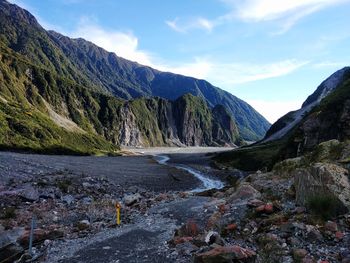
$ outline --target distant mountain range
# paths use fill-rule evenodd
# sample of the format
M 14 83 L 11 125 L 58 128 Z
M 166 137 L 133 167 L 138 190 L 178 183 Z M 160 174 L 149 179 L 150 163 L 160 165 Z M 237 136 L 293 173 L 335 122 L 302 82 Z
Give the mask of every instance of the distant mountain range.
M 262 138 L 270 125 L 264 118 L 245 102 L 205 81 L 170 73 L 162 72 L 119 57 L 83 39 L 71 39 L 52 31 L 45 31 L 29 12 L 4 0 L 0 0 L 0 147 L 6 149 L 28 149 L 40 151 L 67 151 L 83 153 L 98 151 L 114 151 L 119 145 L 142 146 L 183 145 L 228 145 L 239 144 L 244 140 L 256 140 Z

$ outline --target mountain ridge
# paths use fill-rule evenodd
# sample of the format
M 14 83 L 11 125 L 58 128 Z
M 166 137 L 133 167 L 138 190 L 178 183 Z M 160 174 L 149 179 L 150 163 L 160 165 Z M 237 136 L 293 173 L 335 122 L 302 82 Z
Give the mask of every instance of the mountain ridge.
M 248 104 L 233 95 L 214 86 L 206 81 L 167 72 L 163 72 L 126 60 L 83 39 L 71 39 L 53 31 L 46 31 L 37 23 L 35 18 L 28 12 L 3 0 L 0 7 L 1 16 L 0 21 L 0 39 L 7 45 L 23 55 L 27 56 L 30 60 L 75 81 L 79 84 L 126 99 L 142 97 L 152 97 L 156 96 L 171 100 L 174 100 L 186 93 L 201 97 L 206 100 L 211 107 L 221 104 L 227 108 L 237 123 L 241 136 L 247 140 L 257 140 L 262 138 L 270 125 L 266 120 Z
M 25 57 L 3 45 L 0 40 L 0 149 L 7 149 L 32 150 L 41 152 L 66 153 L 88 153 L 117 151 L 118 145 L 137 146 L 204 146 L 233 145 L 240 142 L 237 128 L 232 118 L 225 109 L 218 110 L 219 106 L 212 109 L 201 98 L 186 94 L 174 101 L 170 101 L 162 98 L 140 98 L 127 101 L 96 91 L 89 89 L 61 76 L 35 65 Z M 174 114 L 181 108 L 181 114 Z

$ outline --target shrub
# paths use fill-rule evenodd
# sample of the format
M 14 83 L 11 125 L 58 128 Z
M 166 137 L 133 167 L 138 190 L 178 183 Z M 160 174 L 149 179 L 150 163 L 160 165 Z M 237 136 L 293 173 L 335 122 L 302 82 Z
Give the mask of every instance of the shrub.
M 322 218 L 324 220 L 326 220 L 343 213 L 346 212 L 346 208 L 344 206 L 339 200 L 339 199 L 331 195 L 317 195 L 319 196 L 315 196 L 308 198 L 307 202 L 307 206 L 315 216 Z

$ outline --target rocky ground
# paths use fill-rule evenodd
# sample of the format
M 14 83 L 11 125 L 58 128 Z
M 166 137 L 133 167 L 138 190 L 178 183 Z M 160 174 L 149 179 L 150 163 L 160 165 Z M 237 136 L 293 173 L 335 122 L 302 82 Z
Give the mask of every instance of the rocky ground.
M 227 178 L 230 183 L 224 189 L 207 191 L 196 194 L 177 190 L 161 191 L 151 191 L 140 186 L 124 188 L 117 184 L 109 177 L 71 174 L 67 171 L 61 173 L 41 174 L 40 179 L 34 178 L 10 181 L 0 189 L 1 205 L 0 233 L 1 260 L 13 255 L 13 259 L 0 262 L 25 262 L 33 259 L 28 254 L 28 230 L 33 213 L 36 217 L 36 229 L 34 233 L 34 260 L 38 262 L 230 262 L 350 262 L 350 215 L 348 211 L 350 199 L 348 171 L 343 163 L 317 158 L 312 162 L 306 158 L 296 158 L 279 163 L 271 172 L 263 173 L 259 171 L 249 174 L 242 173 L 223 167 L 213 174 Z M 116 227 L 114 201 L 119 200 L 122 205 L 122 225 Z M 201 156 L 186 165 L 200 166 L 205 155 Z M 239 175 L 240 180 L 232 180 L 230 174 Z M 201 166 L 203 170 L 210 169 L 207 163 Z M 188 158 L 174 156 L 173 160 Z

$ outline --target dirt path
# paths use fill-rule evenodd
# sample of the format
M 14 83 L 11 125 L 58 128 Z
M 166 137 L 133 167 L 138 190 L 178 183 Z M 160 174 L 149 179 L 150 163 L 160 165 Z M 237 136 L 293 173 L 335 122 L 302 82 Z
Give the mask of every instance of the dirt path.
M 203 205 L 208 202 L 208 198 L 204 197 L 189 197 L 191 198 L 161 204 L 152 208 L 147 216 L 140 216 L 136 223 L 114 230 L 109 230 L 96 236 L 89 240 L 85 239 L 71 241 L 59 244 L 51 251 L 51 255 L 46 262 L 79 263 L 112 262 L 128 263 L 149 262 L 162 263 L 171 262 L 188 262 L 187 259 L 176 261 L 175 256 L 170 253 L 167 242 L 172 239 L 175 229 L 190 219 L 199 222 L 203 222 L 207 219 L 208 215 L 203 209 Z M 66 258 L 60 261 L 60 257 Z

